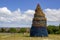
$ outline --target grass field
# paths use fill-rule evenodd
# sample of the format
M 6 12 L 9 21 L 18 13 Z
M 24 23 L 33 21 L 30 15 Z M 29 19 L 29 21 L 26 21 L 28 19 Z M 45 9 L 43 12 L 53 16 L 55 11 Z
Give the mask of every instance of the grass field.
M 0 33 L 0 40 L 60 40 L 60 35 L 49 34 L 49 36 L 47 37 L 29 37 L 29 34 L 28 33 L 22 34 L 24 33 Z

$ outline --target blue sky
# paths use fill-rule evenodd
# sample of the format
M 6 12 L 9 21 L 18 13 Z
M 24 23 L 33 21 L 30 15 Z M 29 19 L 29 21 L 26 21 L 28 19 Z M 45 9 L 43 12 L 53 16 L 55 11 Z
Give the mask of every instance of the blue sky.
M 15 9 L 19 8 L 23 11 L 24 10 L 31 9 L 35 9 L 36 5 L 39 3 L 40 4 L 42 9 L 50 8 L 54 9 L 53 8 L 57 9 L 60 8 L 60 4 L 59 6 L 60 2 L 60 0 L 0 0 L 0 7 L 4 7 L 4 6 L 10 9 L 11 10 L 17 10 Z
M 48 21 L 47 24 L 52 25 L 53 24 L 54 25 L 58 25 L 59 23 L 60 18 L 59 20 L 60 16 L 58 16 L 60 13 L 60 0 L 0 0 L 0 27 L 15 27 L 19 26 L 17 27 L 24 26 L 31 26 L 32 22 L 32 18 L 33 18 L 34 11 L 38 3 L 39 3 L 41 7 L 43 10 L 43 11 L 46 15 Z

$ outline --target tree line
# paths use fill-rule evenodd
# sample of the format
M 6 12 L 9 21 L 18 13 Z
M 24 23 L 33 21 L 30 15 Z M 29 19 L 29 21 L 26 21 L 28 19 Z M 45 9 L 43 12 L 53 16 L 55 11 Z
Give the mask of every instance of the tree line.
M 0 33 L 22 33 L 29 32 L 30 28 L 0 28 Z M 28 31 L 28 29 L 29 29 L 29 30 Z
M 60 34 L 60 26 L 49 25 L 47 28 L 48 32 L 48 34 Z
M 30 32 L 30 28 L 0 28 L 0 33 L 29 33 Z M 60 26 L 48 25 L 50 26 L 47 26 L 48 35 L 49 34 L 60 34 Z

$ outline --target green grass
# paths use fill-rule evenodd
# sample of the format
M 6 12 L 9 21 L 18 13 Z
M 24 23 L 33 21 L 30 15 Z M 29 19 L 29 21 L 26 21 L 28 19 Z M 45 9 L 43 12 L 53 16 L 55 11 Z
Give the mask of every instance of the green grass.
M 60 35 L 51 34 L 50 33 L 48 37 L 29 37 L 29 34 L 28 33 L 22 34 L 24 33 L 0 33 L 0 40 L 60 40 Z

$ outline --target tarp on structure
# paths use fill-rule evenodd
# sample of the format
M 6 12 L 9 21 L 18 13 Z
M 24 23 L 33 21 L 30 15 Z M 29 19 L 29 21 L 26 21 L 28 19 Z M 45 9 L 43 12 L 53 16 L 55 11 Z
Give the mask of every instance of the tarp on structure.
M 31 27 L 30 34 L 31 37 L 44 37 L 48 36 L 48 33 L 46 27 Z

